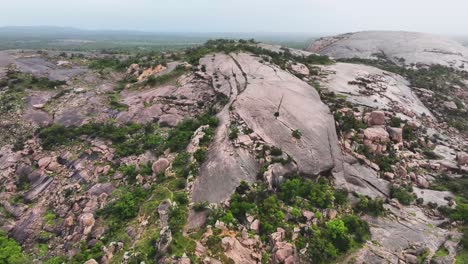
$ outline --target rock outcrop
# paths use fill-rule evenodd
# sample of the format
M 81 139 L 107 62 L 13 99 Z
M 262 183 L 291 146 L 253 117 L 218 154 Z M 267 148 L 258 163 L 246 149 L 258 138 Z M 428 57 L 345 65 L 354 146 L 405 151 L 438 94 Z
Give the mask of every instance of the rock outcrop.
M 336 169 L 341 170 L 340 154 L 333 119 L 327 106 L 322 103 L 318 94 L 313 88 L 293 75 L 281 69 L 277 66 L 265 62 L 261 63 L 259 58 L 245 53 L 227 55 L 219 54 L 202 59 L 201 64 L 206 65 L 207 73 L 214 78 L 214 84 L 218 90 L 230 97 L 230 101 L 218 116 L 221 121 L 213 143 L 208 153 L 208 160 L 201 168 L 199 176 L 195 184 L 193 199 L 197 201 L 203 201 L 218 202 L 229 197 L 241 180 L 253 182 L 258 171 L 259 162 L 253 154 L 253 147 L 234 147 L 228 136 L 230 127 L 234 124 L 238 123 L 253 131 L 249 136 L 261 144 L 279 148 L 288 155 L 297 166 L 298 171 L 305 175 L 316 175 Z M 300 139 L 294 138 L 291 133 L 296 130 L 300 131 L 302 135 Z
M 374 67 L 359 64 L 339 63 L 324 67 L 324 71 L 330 73 L 321 82 L 322 86 L 330 91 L 344 96 L 349 102 L 377 109 L 388 110 L 401 109 L 409 116 L 419 116 L 423 115 L 432 116 L 431 112 L 426 108 L 412 91 L 409 86 L 409 82 L 399 75 L 378 69 Z
M 336 58 L 363 58 L 374 59 L 380 56 L 383 56 L 397 63 L 415 64 L 423 66 L 437 64 L 460 69 L 468 62 L 468 49 L 456 41 L 429 34 L 412 32 L 392 31 L 366 31 L 362 32 L 351 33 L 322 38 L 312 43 L 308 48 L 309 51 L 326 55 Z

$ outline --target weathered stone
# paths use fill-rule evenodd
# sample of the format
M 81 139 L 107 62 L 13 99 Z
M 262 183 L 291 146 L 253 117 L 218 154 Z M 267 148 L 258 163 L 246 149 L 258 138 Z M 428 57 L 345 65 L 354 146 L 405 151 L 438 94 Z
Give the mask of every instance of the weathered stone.
M 207 155 L 207 161 L 201 166 L 199 174 L 194 184 L 193 193 L 194 201 L 220 202 L 229 197 L 241 181 L 255 182 L 259 167 L 256 155 L 244 148 L 235 148 L 228 137 L 232 114 L 236 115 L 263 140 L 272 146 L 280 148 L 294 160 L 300 173 L 307 175 L 317 175 L 325 171 L 329 171 L 336 167 L 338 172 L 340 152 L 334 126 L 334 120 L 328 108 L 321 102 L 319 94 L 305 82 L 285 71 L 260 62 L 261 59 L 242 52 L 238 54 L 218 54 L 202 58 L 200 64 L 206 65 L 206 73 L 210 75 L 229 76 L 218 81 L 220 91 L 225 91 L 232 103 L 231 111 L 228 103 L 218 115 L 220 122 L 213 142 Z M 291 128 L 299 130 L 302 134 L 301 140 L 292 140 Z M 283 98 L 278 117 L 274 116 L 282 97 Z M 230 93 L 231 87 L 238 87 L 236 93 Z
M 397 143 L 403 142 L 403 129 L 401 128 L 387 127 L 387 132 L 388 132 L 391 139 L 393 141 Z
M 260 232 L 259 231 L 260 225 L 260 221 L 257 219 L 255 219 L 250 226 L 250 229 L 256 233 Z
M 80 219 L 80 225 L 82 229 L 82 234 L 84 235 L 88 235 L 91 231 L 94 226 L 95 222 L 94 215 L 91 213 L 88 213 L 81 215 L 79 219 Z
M 305 210 L 304 211 L 303 209 L 302 214 L 306 219 L 307 221 L 311 221 L 315 216 L 314 212 L 309 211 Z
M 395 175 L 394 174 L 389 172 L 385 172 L 384 175 L 384 176 L 387 180 L 391 181 L 393 180 Z
M 363 31 L 322 38 L 312 43 L 307 50 L 336 58 L 363 58 L 367 59 L 378 58 L 376 55 L 384 54 L 389 59 L 398 64 L 404 63 L 406 65 L 416 64 L 421 65 L 441 65 L 453 68 L 457 70 L 467 70 L 460 68 L 466 64 L 468 53 L 463 45 L 457 41 L 430 34 L 414 32 L 392 31 Z
M 226 256 L 233 260 L 234 263 L 238 263 L 253 264 L 257 263 L 256 259 L 252 257 L 252 255 L 253 251 L 250 249 L 242 245 L 235 237 L 231 237 L 227 236 L 228 237 L 224 237 L 221 241 L 221 245 L 222 247 L 225 251 Z
M 169 167 L 170 163 L 166 158 L 161 158 L 154 162 L 152 166 L 152 170 L 154 173 L 154 174 L 158 175 L 165 172 L 165 170 Z
M 442 104 L 448 109 L 453 110 L 457 110 L 458 108 L 455 102 L 451 101 L 447 101 Z
M 372 112 L 371 112 L 368 118 L 368 124 L 371 126 L 378 125 L 376 126 L 384 125 L 385 123 L 385 113 L 381 111 L 374 111 Z
M 305 65 L 300 63 L 296 63 L 291 65 L 291 69 L 293 73 L 300 76 L 300 77 L 304 77 L 309 76 L 310 73 L 309 68 Z
M 140 66 L 137 64 L 131 64 L 127 70 L 127 75 L 129 75 L 138 76 L 140 71 Z
M 457 159 L 458 165 L 461 166 L 468 165 L 468 153 L 463 152 L 459 152 L 456 157 Z
M 388 133 L 384 128 L 380 127 L 371 127 L 364 130 L 364 134 L 365 138 L 373 141 L 380 142 L 387 142 L 389 138 L 389 134 Z
M 104 193 L 108 195 L 109 195 L 113 192 L 114 188 L 113 184 L 111 183 L 99 183 L 94 185 L 88 190 L 88 194 L 94 196 L 99 196 Z
M 421 176 L 417 176 L 417 178 L 416 182 L 418 187 L 427 189 L 428 187 L 429 189 L 429 183 L 426 179 L 425 177 Z
M 285 261 L 291 257 L 294 253 L 294 248 L 291 244 L 284 242 L 277 242 L 275 245 L 274 263 L 286 263 Z M 287 262 L 290 263 L 290 260 Z
M 161 127 L 174 127 L 183 119 L 180 115 L 174 114 L 166 114 L 161 116 L 160 115 L 159 121 L 158 121 Z
M 40 169 L 44 169 L 51 163 L 52 159 L 52 157 L 45 157 L 41 158 L 38 162 L 38 166 Z

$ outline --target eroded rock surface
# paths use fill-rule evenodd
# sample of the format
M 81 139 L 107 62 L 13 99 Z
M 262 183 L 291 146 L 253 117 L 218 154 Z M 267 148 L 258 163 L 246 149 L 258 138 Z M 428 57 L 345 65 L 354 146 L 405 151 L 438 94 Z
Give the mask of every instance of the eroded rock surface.
M 308 48 L 309 51 L 318 53 L 336 58 L 353 58 L 355 57 L 372 59 L 378 56 L 384 56 L 398 63 L 402 58 L 406 64 L 413 64 L 427 65 L 438 64 L 459 69 L 468 62 L 468 49 L 456 41 L 429 34 L 412 32 L 392 31 L 365 31 L 363 32 L 350 33 L 335 36 L 322 38 L 312 43 Z
M 327 67 L 323 70 L 330 72 L 322 83 L 328 90 L 344 96 L 352 103 L 378 109 L 382 109 L 391 110 L 397 108 L 404 109 L 407 115 L 424 115 L 432 116 L 431 112 L 426 108 L 412 91 L 409 86 L 409 82 L 399 75 L 381 70 L 374 67 L 364 65 L 344 63 L 337 63 Z
M 202 201 L 218 202 L 229 197 L 241 180 L 252 182 L 255 178 L 258 171 L 258 162 L 250 149 L 234 147 L 228 137 L 230 127 L 233 122 L 240 122 L 252 130 L 259 142 L 282 149 L 297 165 L 298 171 L 305 175 L 315 175 L 333 170 L 341 166 L 339 150 L 333 120 L 327 106 L 322 103 L 316 91 L 310 86 L 293 75 L 280 69 L 276 66 L 260 62 L 259 58 L 244 53 L 227 55 L 218 54 L 204 58 L 200 64 L 206 65 L 207 73 L 215 78 L 214 85 L 222 92 L 230 97 L 230 101 L 218 116 L 221 121 L 213 143 L 208 154 L 208 161 L 202 166 L 199 177 L 195 185 L 193 200 Z M 302 135 L 299 140 L 291 135 L 294 130 L 300 131 Z M 274 116 L 278 110 L 279 116 Z

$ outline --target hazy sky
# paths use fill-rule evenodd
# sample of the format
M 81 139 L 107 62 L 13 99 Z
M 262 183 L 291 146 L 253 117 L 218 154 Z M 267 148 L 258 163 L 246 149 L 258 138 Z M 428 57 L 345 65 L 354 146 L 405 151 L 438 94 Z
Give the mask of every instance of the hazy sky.
M 420 31 L 447 34 L 468 34 L 468 1 L 464 0 L 301 0 L 12 0 L 0 0 L 0 26 L 23 26 L 40 25 L 69 26 L 90 29 L 124 29 L 148 31 L 215 32 L 294 32 L 317 33 L 334 33 L 374 29 Z

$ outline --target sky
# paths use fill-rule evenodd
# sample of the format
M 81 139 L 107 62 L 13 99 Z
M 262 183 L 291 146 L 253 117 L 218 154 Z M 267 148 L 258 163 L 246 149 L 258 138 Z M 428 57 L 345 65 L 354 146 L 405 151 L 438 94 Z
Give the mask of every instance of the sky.
M 16 0 L 12 1 L 0 0 L 1 13 L 0 26 L 55 26 L 74 27 L 86 29 L 135 30 L 155 32 L 267 32 L 316 33 L 340 33 L 365 30 L 394 30 L 417 31 L 442 34 L 468 35 L 468 1 L 464 0 L 300 0 Z

